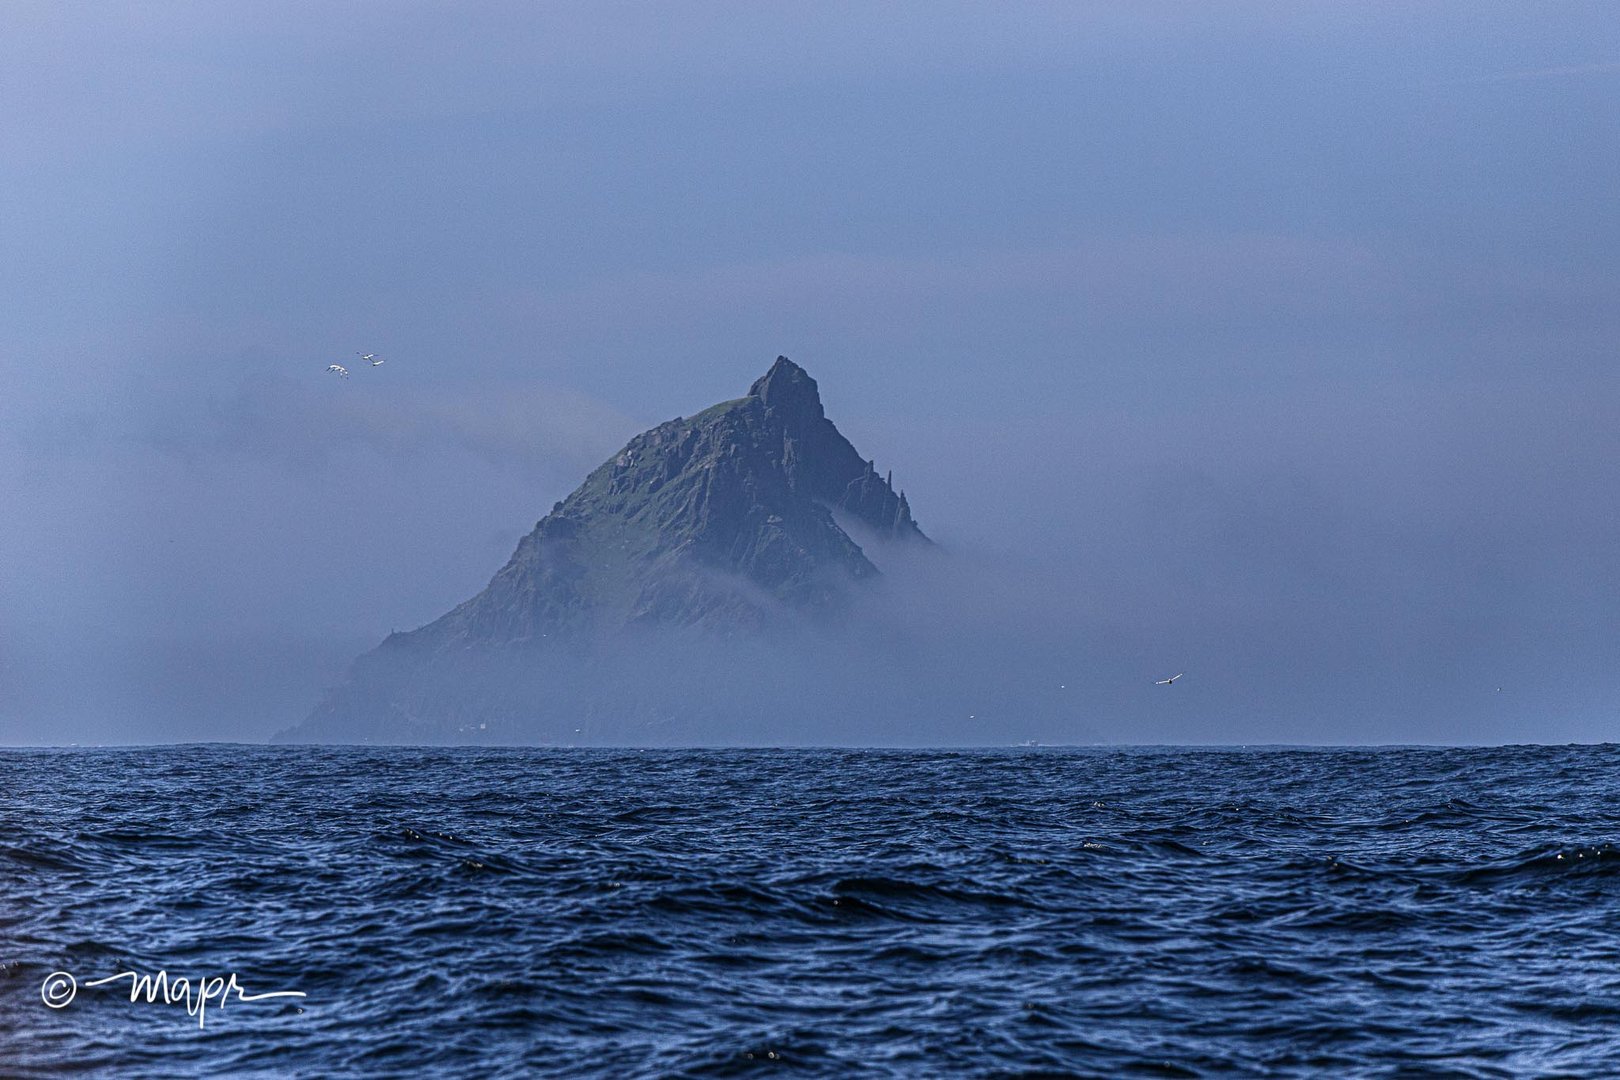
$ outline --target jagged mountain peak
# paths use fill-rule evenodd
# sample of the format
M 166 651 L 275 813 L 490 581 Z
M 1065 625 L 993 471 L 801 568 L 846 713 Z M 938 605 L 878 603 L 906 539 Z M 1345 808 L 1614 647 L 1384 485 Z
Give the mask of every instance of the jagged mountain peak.
M 816 380 L 789 359 L 780 356 L 746 395 L 637 434 L 539 522 L 482 592 L 421 629 L 393 636 L 357 663 L 349 681 L 316 711 L 323 727 L 351 708 L 374 716 L 379 695 L 418 726 L 435 724 L 438 711 L 465 717 L 478 710 L 453 699 L 470 663 L 512 664 L 562 648 L 595 648 L 630 636 L 691 631 L 745 637 L 808 625 L 836 628 L 848 615 L 850 597 L 880 575 L 865 550 L 873 544 L 930 544 L 912 519 L 908 502 L 825 416 Z M 438 680 L 435 669 L 461 673 Z
M 801 367 L 784 356 L 779 355 L 769 370 L 750 386 L 749 396 L 759 398 L 769 410 L 777 412 L 789 423 L 812 423 L 825 418 L 816 381 Z

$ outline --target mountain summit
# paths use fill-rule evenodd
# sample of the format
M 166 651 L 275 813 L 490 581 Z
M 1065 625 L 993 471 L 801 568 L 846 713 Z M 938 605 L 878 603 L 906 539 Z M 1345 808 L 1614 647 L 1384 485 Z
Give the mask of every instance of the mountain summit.
M 695 677 L 670 679 L 672 671 L 692 675 L 694 656 L 713 660 L 724 641 L 741 646 L 835 632 L 850 618 L 850 603 L 881 576 L 863 545 L 932 546 L 912 518 L 907 498 L 826 419 L 816 382 L 804 369 L 781 356 L 744 396 L 658 426 L 635 437 L 538 523 L 483 591 L 420 630 L 394 634 L 355 663 L 345 684 L 333 690 L 307 720 L 281 737 L 290 741 L 456 741 L 463 739 L 566 741 L 568 718 L 610 718 L 619 739 L 633 736 L 625 724 L 664 722 L 703 709 L 713 694 Z M 628 684 L 638 688 L 632 704 L 612 691 Z

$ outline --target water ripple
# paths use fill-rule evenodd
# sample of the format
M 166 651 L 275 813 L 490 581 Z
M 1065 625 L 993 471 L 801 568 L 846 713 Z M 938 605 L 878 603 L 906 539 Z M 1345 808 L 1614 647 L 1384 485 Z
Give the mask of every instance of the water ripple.
M 1477 1076 L 1620 1074 L 1620 822 L 1615 747 L 1337 750 L 693 751 L 194 747 L 0 752 L 0 1038 L 4 1075 L 729 1076 L 785 1067 L 798 1075 Z M 248 993 L 297 988 L 309 996 L 211 1007 L 203 1030 L 177 1006 L 148 1005 L 83 983 L 119 970 L 194 976 L 236 973 Z M 79 998 L 59 1011 L 40 1002 L 42 981 L 57 970 L 78 976 Z

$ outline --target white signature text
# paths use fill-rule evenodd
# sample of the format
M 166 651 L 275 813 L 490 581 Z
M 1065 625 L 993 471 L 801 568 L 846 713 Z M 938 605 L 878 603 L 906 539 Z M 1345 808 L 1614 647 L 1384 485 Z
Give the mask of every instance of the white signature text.
M 191 979 L 184 977 L 171 978 L 164 969 L 152 976 L 128 971 L 85 982 L 85 987 L 99 987 L 127 978 L 130 983 L 130 1002 L 184 1004 L 187 1013 L 197 1019 L 199 1029 L 205 1026 L 207 1008 L 211 1001 L 223 1009 L 234 994 L 236 1001 L 248 1002 L 287 997 L 304 998 L 306 993 L 298 991 L 280 991 L 249 995 L 240 985 L 235 973 Z M 59 971 L 47 976 L 41 990 L 41 998 L 48 1007 L 60 1009 L 72 1002 L 77 992 L 77 982 L 71 973 Z

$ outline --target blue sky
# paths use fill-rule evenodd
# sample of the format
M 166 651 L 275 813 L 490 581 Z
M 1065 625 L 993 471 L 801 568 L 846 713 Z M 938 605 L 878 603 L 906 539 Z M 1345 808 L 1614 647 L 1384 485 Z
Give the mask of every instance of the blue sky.
M 8 6 L 0 42 L 0 172 L 9 204 L 0 217 L 0 486 L 10 510 L 0 528 L 0 741 L 41 742 L 257 738 L 299 718 L 353 655 L 391 630 L 424 623 L 479 588 L 539 515 L 635 431 L 740 393 L 781 352 L 808 367 L 840 427 L 904 485 L 921 524 L 961 555 L 973 603 L 1049 642 L 1028 675 L 1086 686 L 1071 723 L 1008 736 L 1186 741 L 1498 741 L 1614 738 L 1620 695 L 1603 677 L 1620 632 L 1614 462 L 1620 459 L 1620 17 L 1609 4 L 497 4 Z M 1140 678 L 1191 669 L 1174 707 L 1137 695 Z M 341 383 L 322 371 L 362 349 L 390 362 Z

